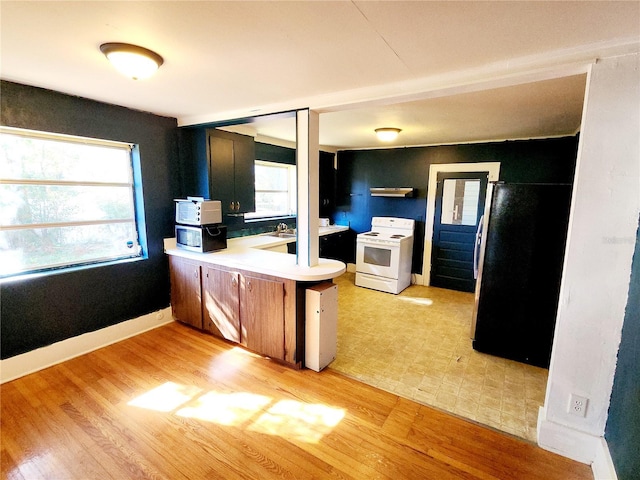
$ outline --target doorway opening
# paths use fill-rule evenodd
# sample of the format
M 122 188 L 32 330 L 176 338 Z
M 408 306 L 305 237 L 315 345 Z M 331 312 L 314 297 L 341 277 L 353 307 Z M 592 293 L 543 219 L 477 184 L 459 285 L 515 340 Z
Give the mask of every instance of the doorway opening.
M 431 285 L 432 258 L 436 200 L 437 198 L 437 183 L 439 174 L 450 173 L 488 172 L 488 182 L 498 181 L 500 169 L 500 162 L 479 162 L 473 163 L 433 164 L 430 167 L 427 194 L 427 199 L 425 229 L 425 237 L 423 263 L 423 268 L 421 278 L 422 282 L 416 282 L 426 286 Z M 485 193 L 484 209 L 482 211 L 484 216 L 488 213 L 489 205 L 487 201 L 487 193 Z
M 470 332 L 474 302 L 474 293 L 435 287 L 429 284 L 431 267 L 431 247 L 434 227 L 437 175 L 443 173 L 486 172 L 486 181 L 498 181 L 500 166 L 498 162 L 480 163 L 431 165 L 427 197 L 426 234 L 429 250 L 422 277 L 400 294 L 396 295 L 355 287 L 349 273 L 335 280 L 339 287 L 338 355 L 331 368 L 369 384 L 423 404 L 446 411 L 535 442 L 538 408 L 544 401 L 548 370 L 477 352 L 472 347 Z M 445 215 L 448 220 L 462 223 L 462 204 L 457 215 Z M 485 206 L 476 206 L 476 216 L 486 213 L 488 205 L 485 194 Z
M 478 235 L 483 217 L 487 191 L 488 172 L 438 172 L 432 243 L 432 259 L 430 281 L 432 286 L 467 292 L 474 292 L 476 284 Z

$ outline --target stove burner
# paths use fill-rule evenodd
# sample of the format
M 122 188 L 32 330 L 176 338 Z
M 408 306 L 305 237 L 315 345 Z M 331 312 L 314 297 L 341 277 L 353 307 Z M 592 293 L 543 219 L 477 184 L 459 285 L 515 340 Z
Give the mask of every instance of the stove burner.
M 377 232 L 369 232 L 364 234 L 366 236 L 377 236 L 380 234 Z
M 390 238 L 394 239 L 398 239 L 406 237 L 404 236 L 406 235 L 397 234 L 393 234 L 395 235 L 391 235 Z

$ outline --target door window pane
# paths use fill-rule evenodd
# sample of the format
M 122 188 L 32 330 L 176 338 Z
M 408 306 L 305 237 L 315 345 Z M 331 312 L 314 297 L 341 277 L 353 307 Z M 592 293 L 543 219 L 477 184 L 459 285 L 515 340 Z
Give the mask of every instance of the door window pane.
M 480 179 L 445 179 L 443 186 L 441 224 L 460 225 L 466 225 L 475 226 L 477 221 L 480 189 Z

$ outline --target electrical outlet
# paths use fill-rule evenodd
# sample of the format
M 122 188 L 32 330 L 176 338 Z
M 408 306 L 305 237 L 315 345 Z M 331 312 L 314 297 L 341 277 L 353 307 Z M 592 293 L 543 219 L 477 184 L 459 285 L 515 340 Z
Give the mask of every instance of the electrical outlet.
M 588 398 L 580 396 L 575 394 L 571 394 L 568 408 L 568 412 L 574 415 L 584 417 L 586 416 L 586 411 L 588 403 Z

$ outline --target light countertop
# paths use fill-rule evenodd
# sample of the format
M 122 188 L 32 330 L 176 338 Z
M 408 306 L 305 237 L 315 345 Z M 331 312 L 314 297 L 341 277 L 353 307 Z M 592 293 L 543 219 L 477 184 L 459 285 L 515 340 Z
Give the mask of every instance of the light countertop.
M 229 267 L 299 281 L 319 281 L 334 278 L 345 272 L 347 266 L 341 261 L 320 258 L 318 265 L 311 267 L 296 265 L 297 255 L 266 250 L 268 249 L 296 241 L 296 237 L 280 238 L 267 234 L 256 235 L 227 239 L 227 249 L 206 253 L 199 253 L 177 248 L 175 238 L 164 239 L 165 252 L 169 255 L 174 255 L 195 260 L 200 262 Z M 321 236 L 348 230 L 347 226 L 331 226 L 327 227 L 319 227 L 319 235 Z

